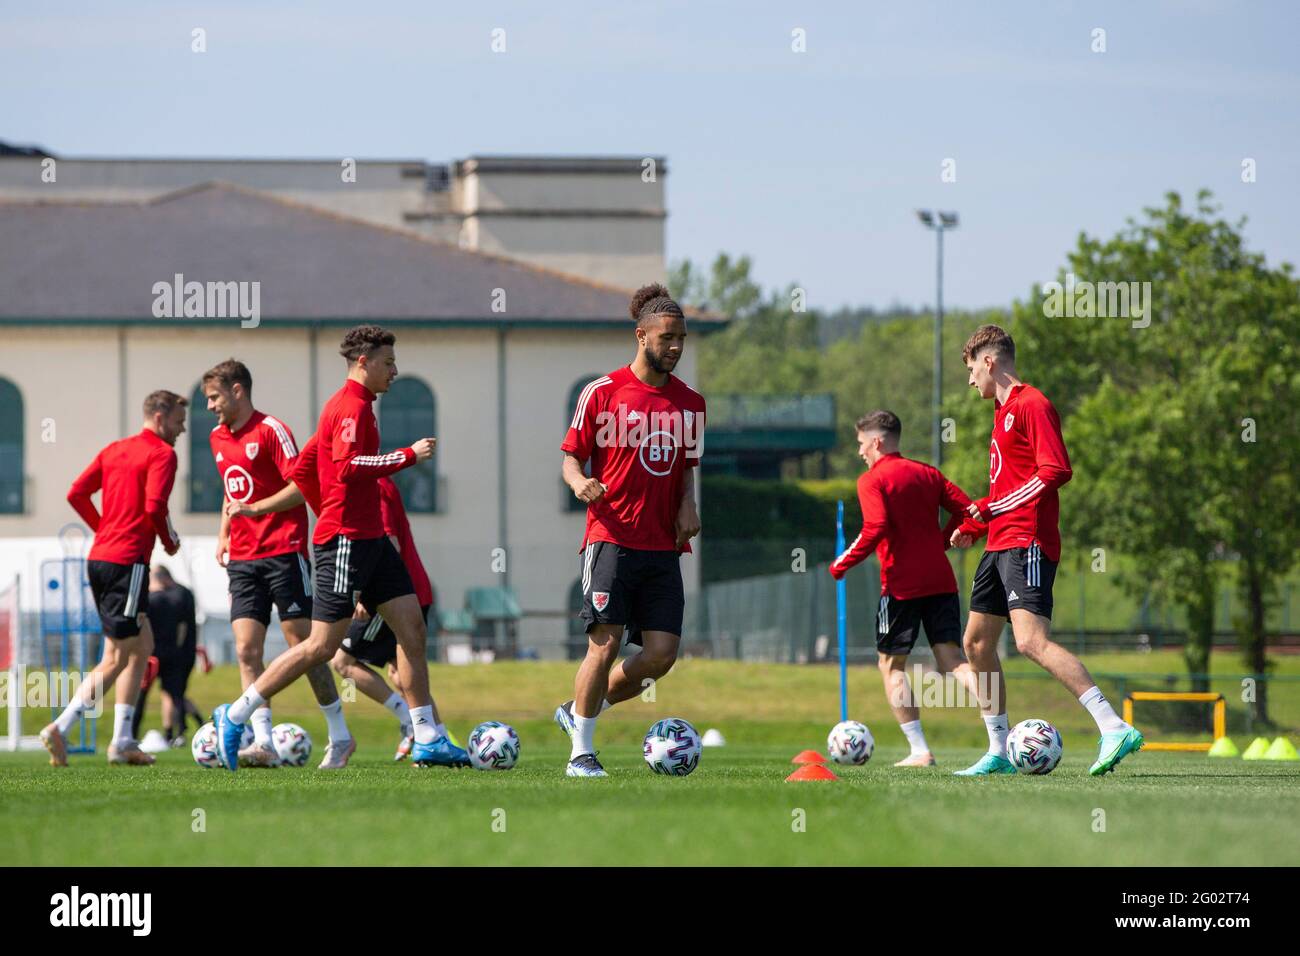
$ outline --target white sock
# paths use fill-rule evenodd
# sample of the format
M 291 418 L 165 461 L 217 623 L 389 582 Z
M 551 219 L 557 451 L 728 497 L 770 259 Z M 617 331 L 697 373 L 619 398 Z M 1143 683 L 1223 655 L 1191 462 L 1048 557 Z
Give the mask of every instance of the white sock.
M 443 722 L 440 721 L 435 724 L 435 732 L 438 738 L 446 738 L 450 741 L 446 727 Z
M 66 736 L 70 731 L 72 725 L 78 721 L 86 710 L 90 709 L 90 704 L 83 701 L 79 692 L 58 717 L 55 722 L 60 734 Z
M 114 706 L 114 727 L 112 743 L 117 744 L 126 743 L 133 740 L 132 725 L 135 709 L 133 705 L 119 703 Z
M 261 706 L 253 712 L 250 718 L 254 734 L 254 743 L 260 747 L 272 746 L 271 734 L 272 730 L 272 714 L 270 708 L 266 706 Z
M 570 760 L 582 755 L 594 753 L 594 745 L 593 740 L 597 717 L 584 717 L 574 713 L 574 720 L 575 728 Z
M 343 714 L 342 702 L 340 698 L 331 704 L 319 707 L 326 718 L 328 729 L 328 734 L 330 742 L 342 743 L 352 739 Z
M 413 733 L 417 743 L 431 743 L 437 739 L 437 735 L 432 713 L 433 709 L 431 704 L 409 709 L 413 728 Z
M 913 755 L 928 753 L 929 749 L 922 728 L 922 721 L 918 719 L 907 723 L 901 723 L 900 727 L 908 741 Z
M 1005 757 L 1006 741 L 1009 731 L 1007 714 L 1003 713 L 995 716 L 983 716 L 989 738 L 989 753 Z
M 601 707 L 599 712 L 602 713 L 614 705 L 607 699 L 602 699 Z
M 392 711 L 403 726 L 411 724 L 409 707 L 401 695 L 394 691 L 390 695 L 384 706 Z
M 250 685 L 238 699 L 229 706 L 228 717 L 233 723 L 241 725 L 246 723 L 255 710 L 267 703 L 265 698 L 259 693 L 254 685 Z
M 1097 724 L 1102 733 L 1119 731 L 1124 729 L 1128 726 L 1118 715 L 1097 686 L 1094 685 L 1079 697 L 1079 701 L 1089 712 Z

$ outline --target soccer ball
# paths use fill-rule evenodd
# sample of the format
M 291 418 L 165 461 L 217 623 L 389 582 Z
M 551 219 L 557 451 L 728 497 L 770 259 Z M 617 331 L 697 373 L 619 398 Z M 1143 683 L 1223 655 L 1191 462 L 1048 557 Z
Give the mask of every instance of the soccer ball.
M 702 748 L 700 736 L 692 724 L 681 718 L 665 718 L 653 724 L 644 738 L 643 753 L 645 761 L 654 772 L 659 774 L 683 776 L 691 773 L 698 766 Z
M 273 726 L 271 738 L 274 748 L 282 764 L 288 766 L 300 767 L 305 765 L 309 759 L 312 751 L 312 742 L 310 737 L 302 727 L 294 723 L 286 722 Z
M 1048 774 L 1057 766 L 1062 756 L 1063 744 L 1059 732 L 1049 722 L 1039 719 L 1027 719 L 1017 724 L 1009 733 L 1006 745 L 1007 757 L 1019 772 L 1034 774 Z
M 480 723 L 470 734 L 467 749 L 471 765 L 477 770 L 509 770 L 516 764 L 520 753 L 520 742 L 517 733 L 511 726 L 495 721 Z
M 221 768 L 215 725 L 211 722 L 206 722 L 194 735 L 191 742 L 191 752 L 196 763 L 205 768 Z
M 827 751 L 832 760 L 839 764 L 850 765 L 864 765 L 874 753 L 874 739 L 866 725 L 860 722 L 851 720 L 839 723 L 832 728 L 827 739 Z

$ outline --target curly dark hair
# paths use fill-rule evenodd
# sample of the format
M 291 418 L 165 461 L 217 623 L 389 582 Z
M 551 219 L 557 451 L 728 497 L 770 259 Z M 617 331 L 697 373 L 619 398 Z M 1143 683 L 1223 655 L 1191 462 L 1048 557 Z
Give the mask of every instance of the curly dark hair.
M 683 312 L 666 287 L 658 282 L 640 288 L 634 293 L 629 306 L 629 311 L 633 321 L 640 325 L 643 320 L 655 315 L 667 315 L 679 318 L 684 318 Z
M 346 334 L 340 346 L 339 352 L 351 364 L 363 355 L 369 355 L 379 348 L 395 345 L 395 334 L 377 325 L 361 325 L 353 328 Z

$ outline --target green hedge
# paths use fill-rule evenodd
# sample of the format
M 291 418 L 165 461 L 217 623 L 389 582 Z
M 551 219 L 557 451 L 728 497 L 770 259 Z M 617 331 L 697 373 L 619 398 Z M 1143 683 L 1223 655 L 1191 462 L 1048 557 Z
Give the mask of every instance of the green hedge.
M 834 558 L 836 501 L 844 499 L 846 539 L 856 536 L 862 523 L 854 481 L 841 480 L 787 482 L 754 480 L 722 475 L 711 475 L 702 477 L 702 521 L 705 531 L 700 547 L 702 576 L 705 583 L 776 573 L 789 570 L 795 548 L 803 548 L 809 565 L 826 562 Z

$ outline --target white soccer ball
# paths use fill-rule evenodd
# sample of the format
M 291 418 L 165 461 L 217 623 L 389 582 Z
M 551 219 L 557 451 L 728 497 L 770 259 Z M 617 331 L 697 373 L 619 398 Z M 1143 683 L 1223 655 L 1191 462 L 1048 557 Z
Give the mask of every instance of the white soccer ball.
M 860 722 L 850 720 L 839 723 L 832 728 L 827 739 L 827 752 L 834 762 L 845 765 L 861 765 L 867 763 L 874 751 L 874 739 L 866 725 Z
M 282 764 L 287 766 L 302 767 L 309 761 L 312 751 L 312 741 L 305 729 L 294 723 L 286 722 L 273 726 L 271 738 L 274 748 Z
M 683 718 L 665 718 L 655 723 L 646 734 L 643 744 L 643 756 L 649 767 L 657 774 L 684 776 L 694 771 L 699 763 L 702 747 L 700 736 L 692 724 Z
M 520 742 L 517 733 L 511 726 L 495 721 L 489 721 L 480 724 L 472 731 L 468 739 L 467 750 L 471 764 L 476 770 L 509 770 L 516 764 L 520 753 Z
M 245 723 L 239 746 L 239 750 L 243 750 L 252 745 L 255 739 L 255 732 L 250 721 Z
M 205 768 L 221 768 L 215 725 L 211 722 L 206 722 L 194 735 L 191 742 L 191 752 L 196 763 Z
M 1027 719 L 1014 726 L 1008 736 L 1006 746 L 1007 757 L 1019 772 L 1034 774 L 1048 774 L 1058 765 L 1063 752 L 1063 744 L 1060 734 L 1053 725 L 1042 719 Z

